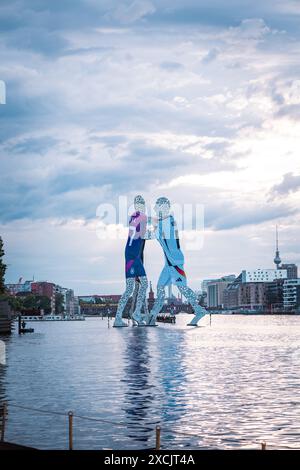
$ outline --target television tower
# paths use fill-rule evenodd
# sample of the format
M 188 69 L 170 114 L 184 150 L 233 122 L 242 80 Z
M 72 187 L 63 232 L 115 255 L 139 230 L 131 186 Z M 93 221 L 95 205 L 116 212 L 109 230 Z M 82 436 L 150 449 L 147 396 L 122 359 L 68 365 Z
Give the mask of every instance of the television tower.
M 277 269 L 280 269 L 281 260 L 279 251 L 278 234 L 278 227 L 276 224 L 276 254 L 274 259 L 274 263 L 275 263 Z

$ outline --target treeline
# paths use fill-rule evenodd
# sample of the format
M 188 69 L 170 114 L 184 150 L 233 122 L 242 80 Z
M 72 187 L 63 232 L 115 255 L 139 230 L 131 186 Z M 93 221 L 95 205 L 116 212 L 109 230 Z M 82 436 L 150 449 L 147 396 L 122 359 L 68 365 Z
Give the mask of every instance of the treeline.
M 7 300 L 12 308 L 15 312 L 19 312 L 23 314 L 40 314 L 42 309 L 46 315 L 47 314 L 51 313 L 51 302 L 49 298 L 45 296 L 36 295 L 34 294 L 29 294 L 24 296 L 18 295 L 14 296 L 7 294 L 1 296 L 2 300 Z

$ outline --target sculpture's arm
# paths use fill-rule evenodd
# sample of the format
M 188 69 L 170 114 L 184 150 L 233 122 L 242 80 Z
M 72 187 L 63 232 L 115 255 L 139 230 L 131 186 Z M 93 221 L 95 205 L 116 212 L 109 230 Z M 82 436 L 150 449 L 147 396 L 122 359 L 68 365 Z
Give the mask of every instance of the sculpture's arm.
M 156 239 L 156 237 L 155 230 L 151 229 L 147 229 L 143 237 L 146 240 Z
M 143 238 L 146 240 L 156 239 L 157 237 L 156 235 L 157 219 L 152 217 L 148 217 L 148 224 L 152 227 L 147 229 L 146 230 L 145 234 Z

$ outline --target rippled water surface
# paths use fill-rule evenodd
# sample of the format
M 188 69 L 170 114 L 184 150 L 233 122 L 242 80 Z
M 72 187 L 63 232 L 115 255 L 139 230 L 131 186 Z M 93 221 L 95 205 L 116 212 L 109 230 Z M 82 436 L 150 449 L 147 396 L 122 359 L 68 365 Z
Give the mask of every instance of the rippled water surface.
M 108 320 L 88 319 L 84 322 L 54 322 L 32 323 L 36 333 L 19 336 L 15 334 L 5 339 L 7 364 L 0 366 L 0 400 L 9 400 L 9 413 L 6 437 L 9 441 L 37 447 L 62 449 L 67 447 L 67 420 L 66 416 L 40 414 L 27 410 L 15 408 L 12 404 L 59 412 L 73 410 L 76 415 L 109 420 L 122 426 L 74 417 L 74 447 L 78 449 L 132 449 L 153 448 L 155 440 L 155 425 L 162 425 L 162 448 L 218 448 L 257 447 L 260 440 L 266 440 L 270 446 L 279 447 L 286 446 L 300 448 L 300 316 L 213 316 L 211 326 L 208 317 L 202 320 L 203 327 L 191 328 L 185 326 L 190 316 L 182 314 L 178 316 L 176 325 L 160 325 L 155 328 L 108 328 Z

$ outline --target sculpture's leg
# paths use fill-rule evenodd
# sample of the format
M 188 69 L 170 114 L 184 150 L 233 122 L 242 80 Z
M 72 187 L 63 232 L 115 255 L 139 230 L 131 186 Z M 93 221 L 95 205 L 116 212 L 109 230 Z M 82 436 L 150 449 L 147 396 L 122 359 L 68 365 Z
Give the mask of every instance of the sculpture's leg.
M 206 309 L 199 305 L 197 301 L 197 297 L 193 290 L 191 289 L 187 286 L 181 286 L 177 285 L 177 286 L 179 290 L 188 301 L 194 309 L 195 315 L 194 317 L 188 325 L 191 326 L 197 326 L 198 321 L 207 313 Z
M 140 283 L 138 278 L 135 278 L 134 292 L 133 293 L 132 297 L 132 301 L 130 310 L 129 315 L 132 320 L 133 313 L 135 309 L 136 301 L 139 289 Z
M 132 319 L 139 324 L 142 324 L 141 310 L 144 302 L 145 300 L 146 291 L 148 286 L 148 281 L 146 276 L 140 276 L 139 279 L 139 287 L 137 295 L 136 306 L 135 310 L 132 316 Z
M 144 302 L 143 305 L 144 310 L 143 321 L 144 319 L 145 323 L 148 323 L 149 321 L 149 311 L 148 306 L 147 293 L 145 292 Z
M 155 302 L 151 311 L 149 320 L 148 325 L 155 325 L 156 320 L 157 316 L 161 310 L 162 309 L 165 297 L 165 288 L 162 286 L 158 286 L 157 289 L 157 296 Z
M 128 325 L 122 320 L 122 316 L 126 305 L 130 296 L 131 295 L 134 288 L 134 278 L 127 278 L 126 281 L 126 289 L 122 296 L 121 297 L 119 302 L 117 311 L 113 327 L 127 327 Z

